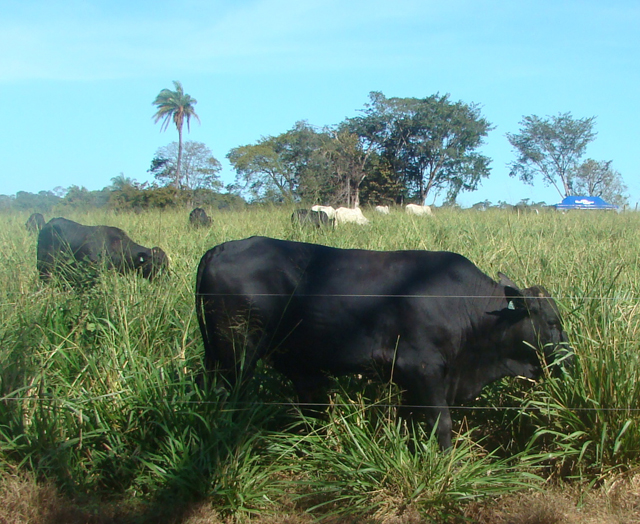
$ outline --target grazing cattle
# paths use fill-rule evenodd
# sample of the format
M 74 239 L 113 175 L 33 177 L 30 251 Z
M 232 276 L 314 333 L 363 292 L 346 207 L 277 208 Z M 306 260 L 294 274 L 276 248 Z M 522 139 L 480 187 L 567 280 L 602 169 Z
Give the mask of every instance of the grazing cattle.
M 360 225 L 365 225 L 369 223 L 369 221 L 363 214 L 360 208 L 349 208 L 341 207 L 335 210 L 335 219 L 337 223 L 354 223 Z
M 291 218 L 292 224 L 296 225 L 297 224 L 303 226 L 311 226 L 320 227 L 327 226 L 333 223 L 333 220 L 330 220 L 327 214 L 323 211 L 318 211 L 302 209 L 298 209 L 293 212 Z
M 430 207 L 426 205 L 424 206 L 413 204 L 407 204 L 405 208 L 406 213 L 410 215 L 421 216 L 432 216 L 433 213 Z
M 379 213 L 388 215 L 389 214 L 390 214 L 389 206 L 387 205 L 383 206 L 381 205 L 377 205 L 375 208 L 375 210 Z
M 333 207 L 329 206 L 314 205 L 311 209 L 313 211 L 322 211 L 326 213 L 329 219 L 333 221 L 335 219 L 335 215 L 336 211 Z
M 47 223 L 39 233 L 37 251 L 37 266 L 42 280 L 49 280 L 52 274 L 59 272 L 69 277 L 78 267 L 104 267 L 116 269 L 120 272 L 137 271 L 145 278 L 152 279 L 168 267 L 168 259 L 163 250 L 157 247 L 150 249 L 133 242 L 120 228 L 105 226 L 86 226 L 64 218 L 54 218 Z
M 292 381 L 301 402 L 314 402 L 316 389 L 327 382 L 327 376 L 354 374 L 391 379 L 406 391 L 404 399 L 406 414 L 424 415 L 432 427 L 438 420 L 437 435 L 442 448 L 452 445 L 449 406 L 474 399 L 485 385 L 504 376 L 540 377 L 543 369 L 537 351 L 550 361 L 557 346 L 569 362 L 572 356 L 556 305 L 544 288 L 536 286 L 521 290 L 503 274 L 498 284 L 463 256 L 449 252 L 409 251 L 386 252 L 346 249 L 260 237 L 254 237 L 220 244 L 203 255 L 198 268 L 196 288 L 196 309 L 204 344 L 206 369 L 219 369 L 231 383 L 251 373 L 259 359 L 269 357 L 274 367 Z
M 26 229 L 30 232 L 38 233 L 45 225 L 45 220 L 42 214 L 35 212 L 37 213 L 32 213 L 28 219 L 25 224 Z
M 189 221 L 190 225 L 196 228 L 203 227 L 209 227 L 212 223 L 212 219 L 207 215 L 205 210 L 201 208 L 197 207 L 192 210 L 189 215 Z

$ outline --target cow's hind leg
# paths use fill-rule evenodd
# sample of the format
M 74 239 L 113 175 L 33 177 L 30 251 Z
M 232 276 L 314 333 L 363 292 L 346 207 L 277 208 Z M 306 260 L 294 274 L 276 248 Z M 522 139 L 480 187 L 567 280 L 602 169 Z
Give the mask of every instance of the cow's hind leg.
M 231 315 L 226 311 L 209 305 L 204 302 L 204 313 L 201 318 L 201 330 L 203 334 L 204 346 L 204 367 L 209 376 L 214 376 L 222 380 L 211 380 L 210 383 L 216 383 L 231 390 L 242 383 L 246 383 L 252 376 L 257 362 L 261 356 L 261 348 L 260 331 L 250 321 L 237 314 Z

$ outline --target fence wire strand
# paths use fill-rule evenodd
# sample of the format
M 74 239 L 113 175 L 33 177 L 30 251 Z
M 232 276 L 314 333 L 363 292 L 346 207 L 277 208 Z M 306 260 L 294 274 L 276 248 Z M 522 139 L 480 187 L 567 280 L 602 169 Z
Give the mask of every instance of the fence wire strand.
M 555 406 L 534 405 L 530 406 L 472 406 L 450 405 L 428 405 L 375 403 L 359 405 L 366 409 L 382 408 L 387 409 L 407 408 L 412 409 L 444 409 L 466 411 L 542 411 L 546 409 L 550 409 Z M 16 397 L 10 396 L 0 397 L 0 401 L 4 402 L 8 401 L 21 402 L 32 401 L 44 403 L 49 402 L 57 402 L 63 404 L 87 404 L 102 400 L 112 400 L 121 393 L 115 392 L 110 394 L 80 399 L 74 399 L 55 397 Z M 280 406 L 306 408 L 353 407 L 359 404 L 353 403 L 319 402 L 310 403 L 290 402 L 259 402 L 263 406 Z M 563 407 L 567 410 L 585 412 L 640 412 L 640 407 L 630 407 Z M 162 399 L 155 404 L 192 405 L 211 405 L 224 404 L 226 401 L 206 400 L 172 400 Z M 243 401 L 230 402 L 242 406 L 254 406 L 257 402 Z M 247 407 L 220 410 L 225 412 L 238 411 L 246 411 L 253 408 Z

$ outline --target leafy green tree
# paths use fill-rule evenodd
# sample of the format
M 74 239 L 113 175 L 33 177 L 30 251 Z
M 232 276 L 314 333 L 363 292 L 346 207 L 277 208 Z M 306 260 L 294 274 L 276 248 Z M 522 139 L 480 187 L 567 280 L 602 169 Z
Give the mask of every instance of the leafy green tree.
M 576 195 L 598 196 L 610 203 L 621 206 L 625 205 L 629 199 L 626 195 L 627 187 L 624 183 L 621 174 L 617 171 L 611 168 L 612 161 L 596 161 L 592 159 L 588 159 L 575 169 L 572 178 L 572 193 Z
M 399 182 L 408 190 L 412 191 L 422 203 L 432 191 L 447 190 L 448 199 L 454 201 L 458 192 L 476 190 L 481 178 L 489 176 L 489 159 L 477 152 L 488 132 L 492 128 L 490 123 L 480 115 L 479 105 L 449 101 L 449 95 L 434 95 L 424 98 L 387 98 L 381 93 L 373 91 L 362 115 L 348 120 L 346 125 L 361 138 L 364 151 L 376 151 L 387 159 Z
M 360 198 L 361 204 L 368 205 L 388 205 L 397 203 L 402 201 L 405 193 L 405 188 L 399 181 L 386 158 L 374 152 L 367 159 L 366 175 L 360 187 Z
M 505 134 L 518 158 L 509 164 L 511 177 L 519 177 L 524 183 L 533 184 L 534 175 L 542 175 L 545 185 L 553 185 L 562 198 L 571 195 L 571 179 L 589 143 L 595 139 L 596 134 L 593 130 L 595 117 L 576 119 L 568 112 L 545 118 L 541 118 L 535 115 L 525 117 L 520 123 L 521 128 L 519 132 Z
M 227 156 L 236 171 L 236 189 L 247 196 L 250 201 L 261 202 L 294 202 L 302 199 L 309 200 L 326 189 L 326 161 L 322 153 L 324 143 L 329 136 L 325 133 L 316 131 L 305 122 L 297 122 L 293 129 L 277 136 L 263 137 L 255 144 L 233 148 Z
M 335 175 L 329 168 L 329 160 L 326 147 L 330 139 L 328 129 L 318 129 L 304 121 L 299 121 L 288 131 L 278 136 L 278 152 L 282 160 L 289 168 L 294 175 L 295 185 L 295 199 L 309 203 L 330 202 L 336 186 Z
M 0 194 L 0 210 L 7 211 L 11 209 L 12 209 L 14 202 L 15 198 L 12 196 L 8 195 Z
M 60 197 L 56 195 L 51 191 L 41 191 L 36 194 L 28 192 L 18 191 L 15 196 L 9 200 L 11 208 L 27 211 L 37 211 L 43 213 L 49 213 L 53 208 L 57 204 L 61 201 Z
M 180 82 L 174 80 L 175 91 L 164 89 L 159 93 L 153 103 L 158 109 L 154 116 L 155 123 L 163 120 L 161 127 L 161 132 L 167 129 L 172 120 L 175 124 L 179 135 L 177 156 L 175 174 L 175 186 L 177 190 L 180 186 L 182 172 L 181 174 L 182 152 L 183 147 L 182 132 L 185 119 L 189 130 L 191 116 L 200 122 L 199 118 L 195 111 L 194 107 L 197 101 L 189 95 L 183 92 L 183 88 Z
M 294 202 L 297 184 L 294 172 L 289 164 L 280 156 L 277 137 L 264 137 L 255 144 L 236 147 L 230 150 L 227 157 L 236 171 L 236 180 L 235 187 L 242 193 L 246 194 L 249 201 L 257 201 Z
M 365 167 L 373 148 L 363 149 L 363 144 L 356 133 L 350 132 L 345 126 L 331 133 L 331 139 L 325 142 L 324 150 L 329 162 L 329 169 L 334 173 L 338 184 L 334 200 L 349 207 L 358 207 L 360 203 L 360 188 L 367 175 Z
M 110 190 L 106 188 L 96 191 L 91 191 L 83 186 L 71 185 L 60 203 L 62 206 L 74 209 L 86 209 L 103 207 L 109 202 L 110 196 Z
M 177 191 L 173 188 L 169 186 L 164 186 L 160 187 L 154 184 L 142 183 L 142 184 L 126 179 L 132 183 L 123 183 L 117 188 L 112 188 L 109 194 L 109 206 L 116 209 L 123 210 L 139 210 L 151 208 L 163 208 L 172 207 L 179 204 L 186 204 L 190 198 L 186 191 Z
M 201 188 L 222 189 L 222 184 L 218 175 L 221 170 L 221 164 L 213 155 L 211 151 L 204 143 L 192 141 L 186 141 L 182 149 L 182 163 L 179 189 L 193 190 Z M 180 150 L 179 143 L 174 142 L 157 150 L 153 159 L 149 170 L 161 184 L 169 185 L 176 180 L 178 158 Z

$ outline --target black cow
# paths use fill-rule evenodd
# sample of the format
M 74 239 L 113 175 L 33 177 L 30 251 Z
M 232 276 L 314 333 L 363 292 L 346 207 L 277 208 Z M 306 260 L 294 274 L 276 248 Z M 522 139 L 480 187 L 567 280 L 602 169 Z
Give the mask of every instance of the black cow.
M 32 213 L 28 219 L 25 224 L 26 229 L 30 232 L 37 233 L 43 228 L 45 224 L 45 220 L 42 214 L 35 212 L 37 213 Z
M 196 287 L 196 307 L 205 349 L 206 369 L 220 369 L 233 384 L 243 372 L 251 372 L 259 358 L 269 357 L 275 368 L 292 380 L 302 402 L 314 401 L 313 393 L 331 376 L 356 373 L 391 378 L 406 391 L 404 399 L 408 411 L 424 415 L 432 427 L 439 418 L 437 433 L 442 448 L 451 446 L 451 420 L 448 406 L 474 399 L 486 384 L 505 376 L 540 377 L 542 368 L 537 349 L 550 361 L 557 346 L 568 362 L 572 356 L 555 302 L 542 287 L 536 286 L 521 290 L 503 274 L 498 284 L 461 255 L 449 252 L 407 251 L 384 252 L 338 248 L 258 237 L 219 244 L 204 254 L 199 264 Z
M 303 226 L 308 225 L 318 227 L 329 226 L 332 222 L 329 218 L 326 212 L 303 209 L 297 209 L 292 213 L 291 220 L 294 225 L 298 224 Z
M 117 270 L 122 273 L 129 271 L 137 271 L 150 280 L 168 268 L 168 259 L 163 250 L 157 247 L 150 249 L 133 242 L 121 229 L 109 226 L 86 226 L 64 218 L 54 218 L 47 223 L 39 233 L 37 251 L 37 265 L 41 279 L 48 280 L 52 274 L 59 271 L 74 270 L 80 266 L 87 267 L 103 265 Z
M 205 210 L 199 207 L 193 209 L 190 213 L 189 217 L 189 221 L 190 225 L 197 228 L 202 227 L 209 227 L 212 223 L 212 219 L 207 215 Z

